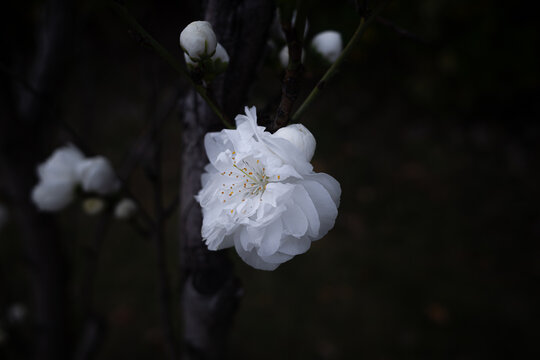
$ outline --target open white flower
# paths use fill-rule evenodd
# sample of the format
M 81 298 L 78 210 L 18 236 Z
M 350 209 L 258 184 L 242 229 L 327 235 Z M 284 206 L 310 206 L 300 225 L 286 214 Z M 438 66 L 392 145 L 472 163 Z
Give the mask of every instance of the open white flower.
M 190 57 L 195 59 L 214 54 L 217 44 L 216 36 L 210 23 L 206 21 L 194 21 L 185 27 L 182 31 L 180 35 L 179 41 L 182 48 Z
M 314 172 L 308 160 L 304 149 L 286 139 L 266 131 L 256 123 L 256 108 L 246 108 L 246 115 L 238 115 L 236 119 L 237 129 L 208 133 L 204 139 L 209 162 L 202 177 L 203 187 L 195 199 L 200 202 L 203 214 L 202 237 L 210 250 L 218 250 L 234 246 L 242 259 L 256 269 L 273 270 L 282 263 L 308 250 L 312 242 L 321 238 L 334 226 L 341 192 L 339 183 L 327 174 Z
M 120 185 L 119 181 L 109 161 L 105 158 L 101 156 L 94 157 L 85 159 L 78 164 L 76 168 L 76 173 L 79 180 L 84 191 L 90 192 L 94 192 L 101 195 L 107 195 L 115 192 L 119 189 Z
M 84 158 L 83 154 L 76 148 L 72 145 L 68 145 L 55 150 L 51 156 L 43 163 L 38 166 L 37 172 L 40 181 L 34 188 L 31 195 L 33 201 L 40 210 L 45 211 L 57 211 L 65 207 L 73 200 L 74 190 L 77 184 L 77 180 L 76 167 Z
M 331 63 L 335 62 L 339 56 L 343 48 L 341 34 L 336 31 L 329 30 L 320 33 L 315 36 L 312 40 L 311 44 L 314 49 L 325 59 Z

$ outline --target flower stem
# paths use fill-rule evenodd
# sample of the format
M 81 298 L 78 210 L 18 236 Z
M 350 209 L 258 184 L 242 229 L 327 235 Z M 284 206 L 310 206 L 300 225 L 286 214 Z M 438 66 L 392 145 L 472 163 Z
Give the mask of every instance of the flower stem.
M 326 72 L 311 92 L 291 118 L 291 122 L 297 122 L 299 119 L 325 86 L 330 79 L 334 76 L 341 64 L 351 51 L 363 34 L 368 26 L 377 16 L 383 9 L 387 2 L 385 2 L 378 7 L 366 18 L 362 16 L 360 23 L 355 32 L 338 58 Z
M 211 99 L 206 90 L 202 85 L 196 83 L 191 77 L 185 68 L 186 67 L 173 56 L 140 25 L 137 21 L 128 11 L 124 6 L 112 1 L 111 6 L 115 12 L 119 15 L 124 22 L 133 28 L 141 37 L 144 42 L 149 46 L 178 73 L 182 76 L 187 79 L 197 92 L 205 101 L 212 110 L 219 118 L 227 128 L 233 128 L 233 127 L 227 118 L 219 108 L 217 104 Z

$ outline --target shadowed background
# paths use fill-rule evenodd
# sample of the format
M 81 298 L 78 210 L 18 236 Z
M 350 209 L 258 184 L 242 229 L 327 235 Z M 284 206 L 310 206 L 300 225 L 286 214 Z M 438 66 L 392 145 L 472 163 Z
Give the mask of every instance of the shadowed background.
M 473 3 L 438 0 L 424 0 L 413 2 L 394 1 L 381 16 L 418 36 L 412 39 L 379 22 L 372 25 L 337 76 L 301 120 L 319 141 L 313 167 L 334 176 L 342 184 L 342 200 L 335 228 L 307 252 L 269 273 L 248 268 L 230 250 L 245 291 L 231 334 L 231 357 L 242 359 L 449 359 L 512 358 L 525 353 L 536 353 L 538 302 L 540 216 L 537 209 L 539 173 L 538 163 L 540 131 L 538 108 L 538 34 L 533 13 L 505 2 L 478 1 Z M 71 125 L 91 148 L 119 165 L 131 144 L 152 117 L 173 108 L 164 125 L 164 186 L 167 200 L 178 192 L 181 128 L 174 100 L 188 88 L 167 64 L 138 42 L 104 3 L 78 2 L 65 79 L 59 91 L 55 114 Z M 164 340 L 160 326 L 154 245 L 140 238 L 125 222 L 115 221 L 103 242 L 96 277 L 96 306 L 108 330 L 96 359 L 163 357 Z M 17 224 L 11 220 L 0 231 L 0 330 L 0 358 L 24 359 L 31 341 L 33 307 L 28 285 L 28 272 Z M 81 292 L 86 256 L 98 220 L 83 214 L 78 201 L 58 214 L 69 269 L 70 329 L 81 327 Z M 179 30 L 202 14 L 198 2 L 136 2 L 127 3 L 144 27 L 177 57 L 182 56 L 177 45 Z M 32 59 L 31 47 L 35 14 L 41 2 L 9 6 L 1 15 L 2 63 L 14 57 L 23 64 Z M 352 3 L 310 2 L 308 38 L 326 29 L 340 30 L 345 41 L 352 35 L 359 19 Z M 282 74 L 275 57 L 281 46 L 269 53 L 255 80 L 249 103 L 264 111 L 275 109 Z M 169 263 L 173 284 L 178 284 L 178 233 L 175 216 L 168 224 L 167 236 Z M 324 66 L 308 54 L 301 100 L 324 72 Z M 147 157 L 129 182 L 150 210 L 153 200 L 143 173 Z M 29 311 L 21 322 L 10 321 L 7 310 L 15 303 L 23 303 Z M 61 129 L 49 138 L 49 152 L 72 139 Z M 0 198 L 10 213 L 18 206 L 0 192 Z M 1 72 L 1 83 L 12 81 L 13 73 Z M 179 303 L 179 288 L 173 285 L 175 305 Z M 179 327 L 177 306 L 175 324 Z

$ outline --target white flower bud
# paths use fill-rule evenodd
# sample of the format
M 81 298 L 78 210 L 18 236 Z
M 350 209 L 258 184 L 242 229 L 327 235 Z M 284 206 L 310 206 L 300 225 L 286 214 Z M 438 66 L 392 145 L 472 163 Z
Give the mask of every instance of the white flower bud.
M 292 124 L 285 127 L 278 129 L 274 134 L 275 136 L 280 137 L 287 140 L 297 147 L 304 155 L 307 162 L 311 161 L 315 151 L 316 145 L 316 141 L 314 137 L 310 131 L 306 127 L 301 124 Z
M 285 68 L 287 68 L 289 61 L 289 55 L 288 46 L 284 46 L 280 52 L 279 54 L 279 58 L 281 65 Z M 301 61 L 302 62 L 304 62 L 305 55 L 304 50 L 302 50 Z
M 187 53 L 184 53 L 184 57 L 186 64 L 186 65 L 188 68 L 189 69 L 193 69 L 197 67 L 198 65 L 198 63 L 192 60 Z
M 64 182 L 70 182 L 74 184 L 77 182 L 75 170 L 76 165 L 84 159 L 83 155 L 76 147 L 69 145 L 56 149 L 53 153 L 46 161 L 38 166 L 37 171 L 41 182 L 55 182 L 59 181 Z
M 205 21 L 194 21 L 185 27 L 181 33 L 179 39 L 180 45 L 185 52 L 187 52 L 190 57 L 195 58 L 199 58 L 212 55 L 216 51 L 217 41 L 216 36 L 210 23 Z
M 312 39 L 311 45 L 323 58 L 332 63 L 336 61 L 340 54 L 343 48 L 341 36 L 339 32 L 328 30 L 330 31 L 325 31 L 318 34 Z
M 86 214 L 91 216 L 94 215 L 101 213 L 105 206 L 105 202 L 102 199 L 98 198 L 88 198 L 83 201 L 82 206 L 83 210 Z
M 118 219 L 125 219 L 129 218 L 136 212 L 137 208 L 137 206 L 133 200 L 128 198 L 123 198 L 116 206 L 114 212 L 115 217 Z
M 97 193 L 103 195 L 107 195 L 115 192 L 119 189 L 120 184 L 110 163 L 107 159 L 101 156 L 97 156 L 95 157 L 86 159 L 79 163 L 76 168 L 77 176 L 84 191 Z
M 211 57 L 212 61 L 217 61 L 218 59 L 222 61 L 224 63 L 228 63 L 229 61 L 229 56 L 227 52 L 224 47 L 220 44 L 218 43 L 216 47 L 216 50 L 213 56 Z
M 36 206 L 41 210 L 51 212 L 60 210 L 67 206 L 73 199 L 74 193 L 74 183 L 67 181 L 42 181 L 35 186 L 32 191 L 31 197 Z
M 37 170 L 40 181 L 34 188 L 31 195 L 32 200 L 41 211 L 56 211 L 60 210 L 66 206 L 72 201 L 74 194 L 74 189 L 77 183 L 76 167 L 84 158 L 83 154 L 76 148 L 72 145 L 68 145 L 55 150 L 51 156 L 44 162 L 38 166 Z

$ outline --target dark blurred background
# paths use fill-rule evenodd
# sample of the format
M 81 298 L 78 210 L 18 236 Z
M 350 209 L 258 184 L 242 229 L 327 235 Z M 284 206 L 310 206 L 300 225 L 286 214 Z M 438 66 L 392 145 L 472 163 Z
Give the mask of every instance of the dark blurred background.
M 539 247 L 540 228 L 539 199 L 539 71 L 537 15 L 530 9 L 505 1 L 477 1 L 421 0 L 395 1 L 381 14 L 387 21 L 373 23 L 343 68 L 301 120 L 316 136 L 318 145 L 313 162 L 316 170 L 331 174 L 342 183 L 342 200 L 335 229 L 300 256 L 272 272 L 254 271 L 230 251 L 245 291 L 231 334 L 231 359 L 469 359 L 514 358 L 538 353 Z M 164 186 L 168 200 L 177 194 L 181 148 L 180 106 L 174 102 L 188 87 L 167 64 L 139 42 L 103 1 L 81 1 L 73 3 L 72 31 L 63 48 L 68 54 L 63 76 L 50 107 L 57 122 L 69 124 L 91 148 L 119 166 L 133 141 L 144 131 L 151 117 L 171 110 L 164 123 Z M 96 359 L 134 358 L 162 359 L 164 338 L 160 327 L 154 246 L 136 234 L 125 222 L 114 221 L 103 243 L 98 262 L 95 291 L 97 312 L 103 316 L 106 334 Z M 28 264 L 14 217 L 18 204 L 9 201 L 9 194 L 0 193 L 0 201 L 8 212 L 8 221 L 0 230 L 0 358 L 17 359 L 26 357 L 33 332 L 33 309 Z M 33 61 L 36 23 L 42 0 L 4 4 L 0 15 L 2 86 L 4 90 L 23 76 L 18 70 Z M 80 327 L 83 279 L 86 257 L 98 219 L 84 214 L 77 202 L 56 215 L 69 268 L 69 323 L 75 334 Z M 198 1 L 155 2 L 133 1 L 127 6 L 146 29 L 177 57 L 182 57 L 177 42 L 180 29 L 203 14 Z M 322 30 L 339 30 L 347 42 L 360 20 L 353 2 L 310 1 L 308 40 Z M 268 50 L 247 104 L 264 109 L 279 97 L 282 72 L 275 57 L 278 50 Z M 174 215 L 167 228 L 169 264 L 173 284 L 179 284 L 177 220 Z M 45 133 L 42 161 L 58 146 L 73 140 L 71 134 L 58 125 Z M 325 68 L 308 53 L 301 100 L 324 72 Z M 141 165 L 129 181 L 133 189 L 151 209 L 151 198 Z M 1 136 L 8 136 L 11 125 L 3 110 Z M 24 307 L 24 316 L 13 318 L 14 303 Z M 179 288 L 173 285 L 174 303 L 179 304 Z M 388 21 L 415 35 L 409 36 L 389 25 Z M 179 328 L 179 310 L 175 307 L 175 326 Z

